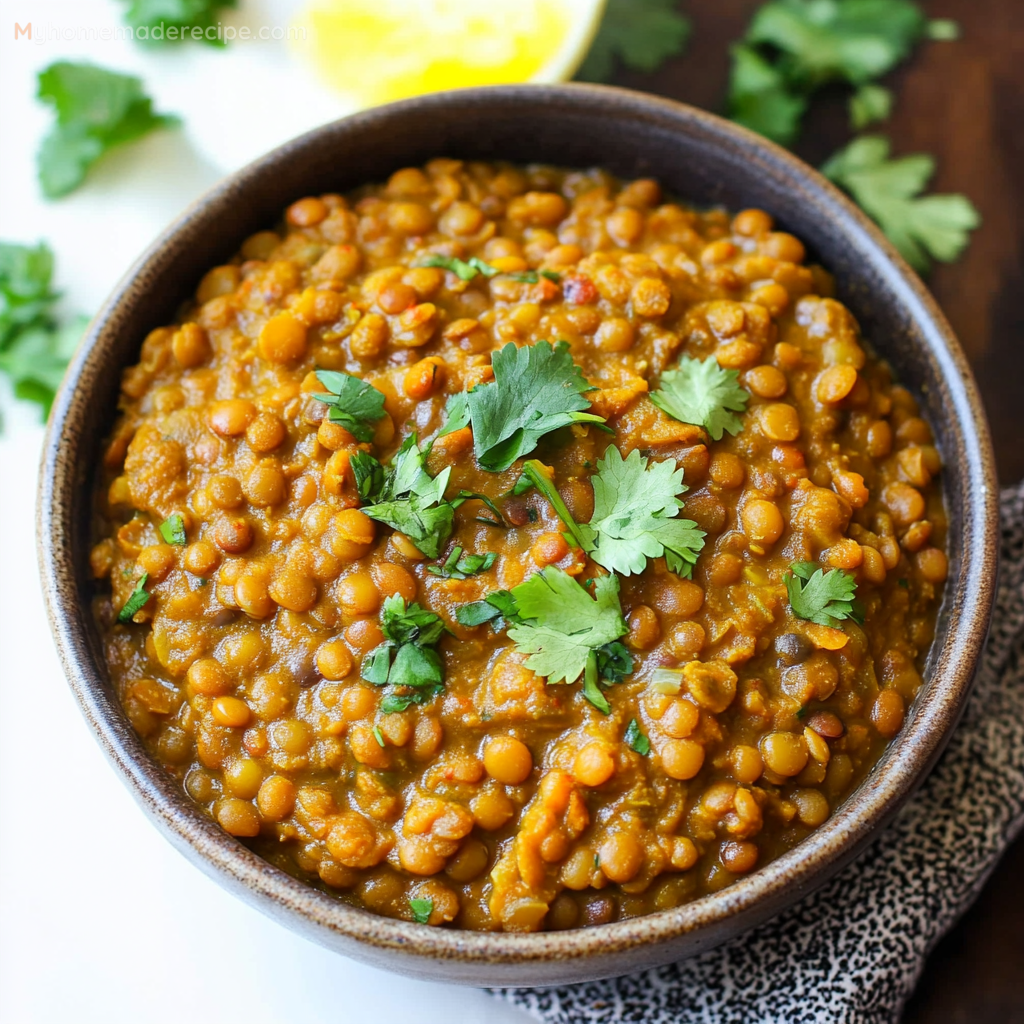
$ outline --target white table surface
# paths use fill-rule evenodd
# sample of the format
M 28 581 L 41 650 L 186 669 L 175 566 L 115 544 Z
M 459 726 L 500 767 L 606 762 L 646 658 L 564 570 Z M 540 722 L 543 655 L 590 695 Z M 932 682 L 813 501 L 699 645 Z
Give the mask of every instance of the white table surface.
M 34 494 L 42 431 L 35 408 L 14 403 L 3 388 L 4 433 L 0 436 L 0 543 L 5 557 L 0 575 L 0 1020 L 7 1024 L 344 1024 L 361 1021 L 431 1024 L 520 1024 L 528 1018 L 479 991 L 412 981 L 362 966 L 301 939 L 225 893 L 171 848 L 139 810 L 100 752 L 73 702 L 53 649 L 43 611 L 34 551 Z M 137 71 L 145 67 L 144 56 L 126 46 L 33 45 L 12 39 L 11 22 L 57 20 L 68 8 L 67 0 L 0 0 L 0 239 L 23 242 L 47 239 L 57 253 L 57 282 L 69 311 L 92 312 L 135 258 L 164 225 L 219 177 L 179 135 L 158 134 L 110 156 L 82 190 L 58 203 L 43 203 L 34 180 L 34 153 L 49 117 L 33 100 L 35 69 L 65 56 Z M 111 0 L 76 0 L 78 14 L 113 19 L 121 5 Z M 163 104 L 186 115 L 181 105 Z

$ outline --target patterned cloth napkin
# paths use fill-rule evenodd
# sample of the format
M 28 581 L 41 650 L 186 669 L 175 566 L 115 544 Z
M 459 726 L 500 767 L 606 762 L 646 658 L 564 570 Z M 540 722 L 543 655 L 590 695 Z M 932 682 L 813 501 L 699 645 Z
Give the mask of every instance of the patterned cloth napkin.
M 1001 493 L 1002 568 L 990 639 L 966 713 L 937 767 L 894 822 L 860 859 L 812 896 L 751 933 L 696 958 L 627 977 L 547 990 L 512 989 L 495 992 L 546 1024 L 828 1024 L 890 1024 L 898 1019 L 931 948 L 975 899 L 1003 850 L 1024 826 L 1024 487 L 1023 483 Z

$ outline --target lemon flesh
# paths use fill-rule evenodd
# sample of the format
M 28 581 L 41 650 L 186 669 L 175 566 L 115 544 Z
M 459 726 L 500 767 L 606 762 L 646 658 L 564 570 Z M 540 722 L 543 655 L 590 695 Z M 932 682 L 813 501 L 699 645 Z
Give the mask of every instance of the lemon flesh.
M 447 89 L 511 83 L 557 81 L 571 77 L 585 56 L 603 12 L 604 0 L 313 0 L 299 16 L 295 24 L 305 30 L 305 40 L 296 43 L 297 55 L 324 85 L 362 107 Z

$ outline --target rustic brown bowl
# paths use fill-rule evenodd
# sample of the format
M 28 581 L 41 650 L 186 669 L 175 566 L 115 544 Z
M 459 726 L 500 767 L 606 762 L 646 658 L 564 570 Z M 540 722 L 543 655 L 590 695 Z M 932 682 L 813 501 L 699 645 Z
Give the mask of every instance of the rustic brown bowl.
M 337 951 L 371 964 L 438 981 L 487 985 L 543 986 L 621 974 L 693 955 L 756 925 L 807 894 L 856 856 L 915 789 L 937 758 L 961 715 L 987 631 L 996 571 L 997 533 L 996 477 L 982 406 L 962 351 L 927 290 L 868 219 L 815 171 L 764 139 L 707 113 L 650 96 L 600 87 L 502 87 L 437 94 L 372 110 L 305 134 L 221 183 L 170 227 L 128 273 L 92 324 L 57 399 L 49 427 L 40 481 L 39 556 L 50 621 L 68 679 L 88 723 L 138 802 L 179 850 L 219 883 L 287 926 Z M 101 443 L 113 424 L 121 369 L 135 361 L 147 331 L 170 320 L 206 269 L 231 257 L 248 234 L 273 224 L 286 204 L 303 195 L 347 190 L 440 155 L 605 168 L 623 176 L 655 176 L 673 193 L 692 203 L 765 208 L 836 275 L 840 296 L 855 312 L 868 339 L 921 399 L 945 458 L 944 484 L 950 519 L 950 577 L 923 688 L 900 735 L 865 782 L 824 825 L 792 851 L 715 895 L 645 917 L 570 931 L 522 935 L 437 929 L 371 915 L 309 887 L 262 860 L 200 812 L 150 757 L 121 710 L 111 687 L 89 605 L 92 588 L 88 568 L 90 489 Z

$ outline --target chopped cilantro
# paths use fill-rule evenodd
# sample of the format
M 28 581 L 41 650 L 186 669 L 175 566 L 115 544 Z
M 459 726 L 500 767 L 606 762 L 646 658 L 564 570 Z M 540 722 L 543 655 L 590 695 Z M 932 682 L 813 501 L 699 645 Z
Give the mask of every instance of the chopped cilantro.
M 129 623 L 137 612 L 149 601 L 151 594 L 144 589 L 148 579 L 148 572 L 143 572 L 131 594 L 118 614 L 117 618 L 118 622 L 125 624 Z
M 822 169 L 823 173 L 852 195 L 856 201 L 878 224 L 907 261 L 919 271 L 928 271 L 932 259 L 949 263 L 958 257 L 969 241 L 969 232 L 980 225 L 980 216 L 968 198 L 960 194 L 920 195 L 935 171 L 935 159 L 927 154 L 917 154 L 890 160 L 890 140 L 884 136 L 874 135 L 856 139 L 827 162 Z
M 363 501 L 367 501 L 382 491 L 385 483 L 385 472 L 380 462 L 373 456 L 365 452 L 358 450 L 351 454 L 350 464 L 355 480 L 358 494 Z
M 490 594 L 483 600 L 466 604 L 458 607 L 455 614 L 456 621 L 469 629 L 489 622 L 494 632 L 501 632 L 505 627 L 506 619 L 513 622 L 520 621 L 515 599 L 508 590 L 499 590 Z
M 433 910 L 433 900 L 421 898 L 410 898 L 409 903 L 414 922 L 420 924 L 428 924 Z
M 624 734 L 623 739 L 626 744 L 634 751 L 642 756 L 647 756 L 650 752 L 651 747 L 648 737 L 642 733 L 637 719 L 633 718 L 630 722 Z
M 415 434 L 411 434 L 404 442 L 386 468 L 374 467 L 364 460 L 355 475 L 362 499 L 372 503 L 361 508 L 365 514 L 403 533 L 428 557 L 436 559 L 453 531 L 455 510 L 464 498 L 448 501 L 443 497 L 451 471 L 448 467 L 432 478 L 426 468 L 426 459 L 430 449 L 420 450 Z
M 182 514 L 174 513 L 160 524 L 159 531 L 165 542 L 172 545 L 184 546 L 188 543 Z
M 37 157 L 39 179 L 44 195 L 51 199 L 67 195 L 82 183 L 89 168 L 112 147 L 137 139 L 155 129 L 176 126 L 179 122 L 175 116 L 154 113 L 151 100 L 143 91 L 141 79 L 120 74 L 86 63 L 56 62 L 39 73 L 37 97 L 54 108 L 57 120 L 55 125 L 44 139 Z
M 545 340 L 519 349 L 511 342 L 491 356 L 495 380 L 449 398 L 444 434 L 472 423 L 476 457 L 481 467 L 492 472 L 506 471 L 516 460 L 532 451 L 544 435 L 573 423 L 604 423 L 602 417 L 583 411 L 590 407 L 582 393 L 592 389 L 572 359 L 567 342 L 561 341 L 553 346 Z
M 224 45 L 215 32 L 221 8 L 235 8 L 238 0 L 125 0 L 130 5 L 124 15 L 124 20 L 134 31 L 135 40 L 157 44 L 192 39 L 201 40 L 212 45 Z M 178 30 L 169 34 L 168 28 Z M 161 28 L 159 36 L 154 31 Z
M 443 691 L 443 668 L 440 656 L 434 647 L 445 631 L 444 623 L 439 616 L 414 602 L 407 605 L 401 595 L 395 594 L 385 599 L 381 615 L 381 628 L 386 640 L 365 656 L 361 669 L 361 678 L 374 685 L 387 685 L 392 689 L 382 700 L 380 711 L 384 713 L 403 710 L 411 704 L 425 704 Z
M 713 440 L 720 440 L 724 432 L 739 433 L 743 421 L 734 413 L 743 413 L 750 396 L 738 383 L 738 371 L 723 369 L 713 356 L 701 361 L 683 355 L 674 370 L 667 370 L 661 374 L 660 387 L 650 394 L 651 401 L 668 415 L 682 422 L 703 426 Z
M 599 669 L 598 650 L 616 641 L 628 631 L 619 602 L 619 579 L 614 576 L 603 576 L 595 581 L 593 597 L 572 577 L 560 569 L 549 566 L 513 589 L 512 593 L 521 622 L 510 625 L 508 633 L 520 652 L 530 655 L 525 662 L 526 667 L 547 679 L 548 683 L 574 682 L 586 674 L 584 692 L 588 699 L 606 713 L 607 704 L 597 687 Z
M 431 254 L 418 265 L 425 267 L 439 267 L 455 273 L 461 280 L 469 281 L 480 275 L 490 278 L 500 273 L 498 269 L 476 256 L 464 261 L 456 257 L 450 257 L 439 254 Z
M 524 479 L 537 487 L 548 500 L 571 536 L 576 546 L 584 550 L 589 550 L 587 538 L 579 524 L 574 519 L 560 495 L 547 468 L 537 460 L 527 460 L 523 466 L 523 474 L 513 490 L 514 493 L 524 493 L 520 486 Z
M 370 442 L 374 436 L 374 428 L 371 424 L 384 417 L 385 395 L 369 383 L 344 373 L 326 370 L 316 370 L 316 376 L 320 383 L 327 389 L 329 393 L 318 393 L 313 396 L 328 406 L 328 415 L 330 422 L 338 423 L 351 433 L 360 442 Z
M 61 326 L 53 314 L 53 308 L 59 297 L 52 289 L 53 253 L 43 242 L 34 247 L 0 242 L 0 371 L 8 376 L 16 397 L 36 402 L 47 415 L 70 358 L 76 348 L 87 322 L 85 317 L 75 317 Z
M 791 565 L 791 572 L 786 574 L 785 581 L 793 614 L 799 618 L 826 626 L 835 627 L 840 620 L 849 619 L 859 623 L 863 623 L 863 612 L 855 598 L 857 586 L 855 578 L 852 574 L 839 569 L 832 569 L 826 572 L 813 562 L 798 562 Z
M 375 724 L 372 729 L 372 733 L 376 741 L 381 748 L 385 747 L 385 743 L 382 732 L 379 725 Z
M 611 78 L 619 61 L 630 70 L 654 72 L 670 58 L 682 52 L 689 38 L 691 29 L 689 20 L 679 12 L 677 0 L 609 0 L 595 38 L 585 59 L 575 77 L 580 81 L 602 82 Z
M 578 526 L 583 539 L 582 547 L 601 565 L 610 571 L 626 575 L 643 572 L 649 558 L 665 557 L 669 570 L 688 578 L 704 544 L 704 534 L 693 520 L 678 518 L 684 504 L 678 496 L 687 489 L 683 482 L 683 472 L 670 460 L 650 463 L 635 449 L 624 459 L 616 445 L 610 445 L 598 465 L 598 473 L 591 478 L 594 491 L 594 510 L 590 523 Z
M 482 555 L 478 554 L 469 554 L 463 555 L 463 547 L 456 546 L 442 565 L 438 566 L 427 566 L 427 572 L 444 578 L 465 579 L 479 572 L 486 571 L 492 567 L 498 556 L 495 552 L 488 552 Z
M 539 277 L 537 271 L 526 271 L 528 272 L 512 273 L 508 275 L 513 280 L 522 283 L 534 284 L 539 282 Z

